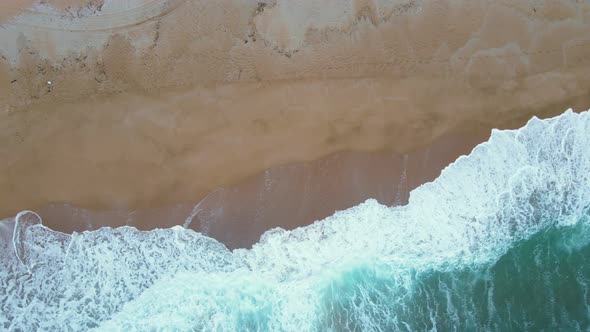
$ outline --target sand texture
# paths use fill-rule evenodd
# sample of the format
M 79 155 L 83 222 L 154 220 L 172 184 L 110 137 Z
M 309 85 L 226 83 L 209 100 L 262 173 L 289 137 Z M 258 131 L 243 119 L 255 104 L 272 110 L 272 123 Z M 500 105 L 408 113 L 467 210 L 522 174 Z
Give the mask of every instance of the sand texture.
M 52 202 L 97 210 L 126 210 L 154 208 L 198 201 L 219 187 L 231 187 L 267 170 L 291 163 L 310 162 L 342 151 L 377 151 L 398 156 L 397 168 L 405 155 L 424 150 L 446 136 L 484 139 L 491 128 L 520 127 L 531 115 L 550 116 L 572 107 L 578 110 L 590 108 L 590 5 L 587 1 L 526 0 L 354 1 L 346 0 L 256 1 L 234 0 L 204 1 L 21 1 L 0 4 L 0 170 L 0 216 L 12 215 L 23 209 L 39 209 Z M 471 142 L 442 158 L 447 163 L 476 143 Z M 430 179 L 445 165 L 438 163 L 424 180 Z M 310 212 L 304 218 L 313 218 L 323 214 Z M 387 163 L 375 161 L 373 168 Z

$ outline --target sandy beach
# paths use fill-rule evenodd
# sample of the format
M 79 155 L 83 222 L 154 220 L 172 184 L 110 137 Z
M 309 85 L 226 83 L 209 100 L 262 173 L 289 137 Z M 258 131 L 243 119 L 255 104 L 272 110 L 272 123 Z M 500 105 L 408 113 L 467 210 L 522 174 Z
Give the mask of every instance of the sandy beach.
M 590 46 L 590 0 L 7 0 L 0 2 L 0 331 L 590 331 Z
M 534 115 L 547 118 L 571 107 L 578 111 L 590 108 L 590 4 L 577 1 L 332 1 L 320 4 L 314 1 L 137 1 L 115 2 L 104 1 L 19 1 L 0 5 L 0 191 L 0 217 L 12 216 L 23 209 L 39 210 L 48 226 L 68 232 L 127 224 L 146 229 L 183 224 L 195 205 L 206 197 L 190 227 L 205 231 L 233 247 L 250 245 L 267 228 L 279 226 L 294 229 L 373 197 L 387 204 L 404 204 L 410 189 L 435 178 L 442 168 L 487 138 L 492 128 L 518 128 Z

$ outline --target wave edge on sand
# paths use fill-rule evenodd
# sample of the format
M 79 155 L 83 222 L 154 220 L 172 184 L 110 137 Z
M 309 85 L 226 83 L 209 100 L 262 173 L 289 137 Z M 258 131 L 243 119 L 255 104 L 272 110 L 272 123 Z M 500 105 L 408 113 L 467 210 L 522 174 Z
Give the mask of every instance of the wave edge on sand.
M 589 112 L 577 114 L 570 110 L 560 116 L 544 120 L 533 118 L 520 130 L 495 130 L 489 141 L 476 147 L 469 156 L 460 158 L 444 170 L 435 181 L 420 186 L 411 193 L 408 206 L 388 207 L 371 200 L 296 230 L 270 229 L 253 248 L 230 251 L 217 241 L 181 227 L 142 232 L 130 227 L 107 228 L 68 235 L 48 229 L 27 212 L 12 220 L 20 228 L 5 248 L 14 246 L 19 254 L 4 249 L 1 261 L 0 322 L 7 329 L 48 329 L 66 326 L 76 329 L 121 330 L 158 328 L 234 330 L 240 328 L 301 331 L 354 329 L 405 330 L 459 326 L 492 330 L 550 325 L 556 327 L 588 327 L 590 317 L 571 305 L 588 303 L 587 287 L 590 276 L 583 254 L 588 250 L 590 195 Z M 533 279 L 530 286 L 540 292 L 545 311 L 521 303 L 505 289 L 527 282 L 527 276 L 544 272 L 547 279 Z M 562 265 L 561 270 L 551 263 L 552 254 Z M 572 279 L 559 280 L 559 273 L 573 275 Z M 581 290 L 577 293 L 562 293 L 569 287 Z M 506 279 L 515 273 L 526 273 L 514 280 Z M 573 254 L 578 261 L 567 261 Z

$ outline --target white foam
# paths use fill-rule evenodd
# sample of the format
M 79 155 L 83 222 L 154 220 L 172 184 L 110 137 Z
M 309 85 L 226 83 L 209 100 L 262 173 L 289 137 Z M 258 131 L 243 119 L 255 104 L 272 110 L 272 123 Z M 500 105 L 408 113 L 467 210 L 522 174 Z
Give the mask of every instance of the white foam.
M 402 289 L 412 287 L 411 273 L 435 269 L 441 271 L 484 264 L 496 260 L 518 240 L 526 238 L 551 225 L 570 224 L 590 209 L 590 113 L 575 114 L 570 110 L 558 117 L 546 120 L 532 119 L 522 130 L 494 131 L 489 141 L 480 145 L 467 157 L 462 157 L 445 169 L 439 178 L 414 190 L 407 206 L 388 207 L 371 200 L 308 226 L 289 231 L 274 229 L 264 234 L 251 250 L 239 249 L 231 252 L 215 240 L 181 227 L 142 232 L 130 227 L 110 228 L 70 235 L 54 232 L 39 224 L 17 223 L 20 262 L 3 258 L 0 323 L 11 329 L 56 329 L 67 326 L 75 330 L 91 328 L 108 331 L 118 330 L 179 329 L 231 330 L 245 326 L 274 330 L 302 331 L 313 330 L 322 304 L 322 292 L 346 272 L 361 265 L 394 281 Z M 357 316 L 362 318 L 363 309 L 368 298 L 360 298 Z

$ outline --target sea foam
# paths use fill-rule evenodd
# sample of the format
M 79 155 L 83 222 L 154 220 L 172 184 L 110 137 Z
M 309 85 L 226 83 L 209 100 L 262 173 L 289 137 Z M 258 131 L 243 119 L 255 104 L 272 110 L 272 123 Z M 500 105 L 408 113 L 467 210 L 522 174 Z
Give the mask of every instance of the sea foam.
M 2 227 L 13 230 L 13 237 L 3 235 L 0 274 L 0 325 L 6 329 L 81 330 L 92 329 L 108 331 L 149 330 L 296 331 L 481 329 L 528 328 L 535 325 L 532 308 L 519 307 L 517 301 L 497 288 L 509 288 L 512 281 L 501 279 L 502 272 L 516 275 L 514 283 L 525 282 L 530 276 L 517 277 L 523 270 L 550 274 L 542 283 L 553 282 L 559 278 L 543 259 L 550 253 L 539 253 L 538 263 L 522 267 L 516 262 L 537 255 L 527 247 L 560 239 L 554 252 L 580 253 L 588 247 L 588 213 L 590 206 L 590 112 L 577 114 L 569 110 L 559 117 L 543 120 L 534 118 L 519 130 L 494 130 L 490 139 L 443 170 L 439 178 L 412 191 L 408 206 L 386 207 L 372 199 L 308 226 L 289 231 L 278 228 L 267 231 L 252 248 L 231 251 L 215 240 L 181 227 L 143 232 L 130 227 L 108 228 L 69 235 L 47 229 L 33 212 L 25 211 L 3 223 Z M 582 320 L 590 316 L 573 312 L 553 293 L 546 293 L 547 301 L 553 303 L 564 318 L 551 320 L 556 327 L 584 327 Z M 571 265 L 577 276 L 572 279 L 580 290 L 579 306 L 589 302 L 585 271 Z

